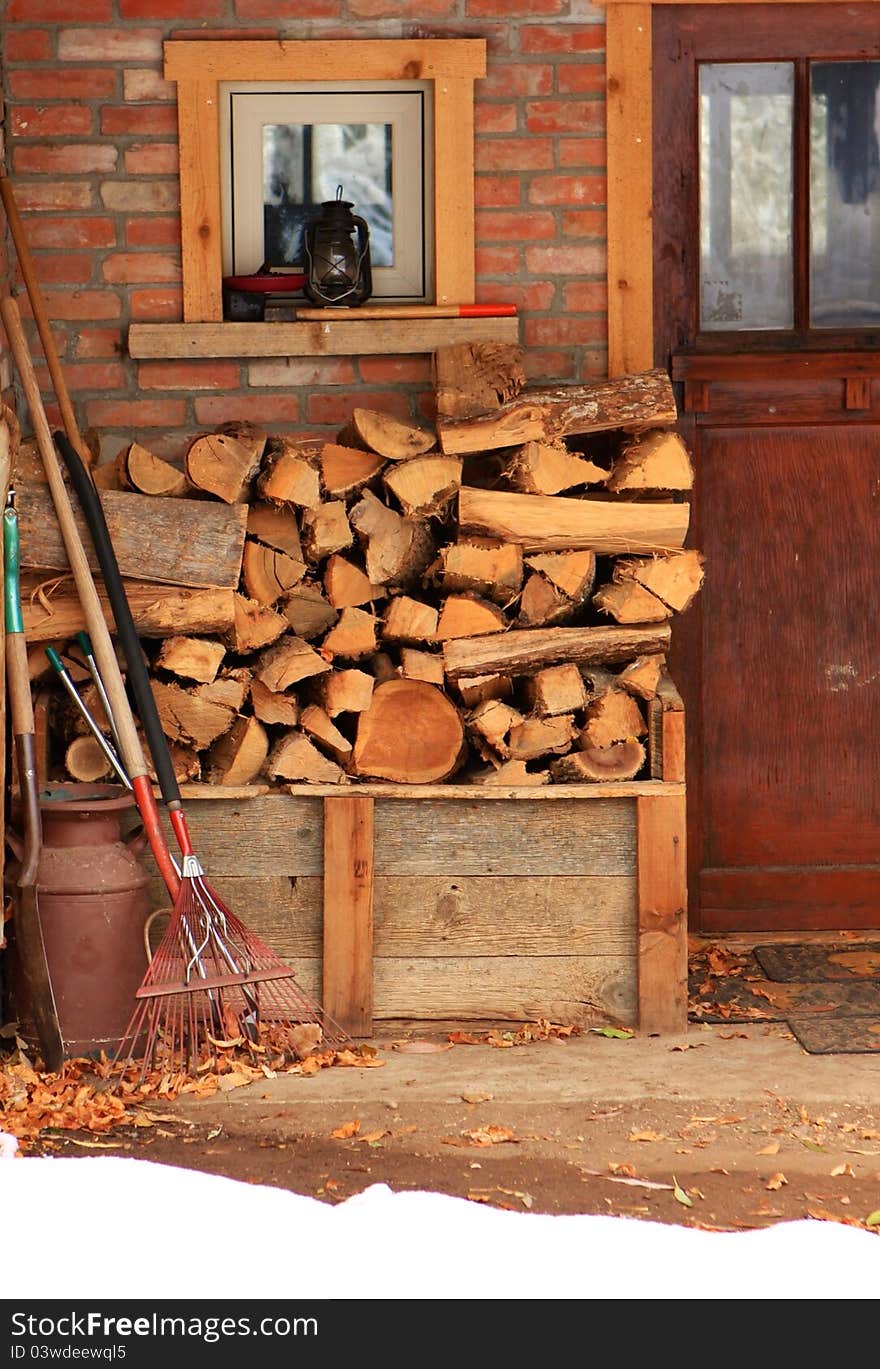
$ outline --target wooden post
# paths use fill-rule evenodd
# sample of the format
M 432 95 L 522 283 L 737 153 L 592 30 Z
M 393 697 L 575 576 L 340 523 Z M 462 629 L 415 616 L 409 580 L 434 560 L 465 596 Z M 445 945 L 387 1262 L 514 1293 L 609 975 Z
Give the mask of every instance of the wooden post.
M 333 796 L 323 800 L 323 1008 L 328 1015 L 353 1038 L 372 1036 L 373 984 L 373 884 L 374 862 L 373 830 L 374 802 L 372 798 Z
M 638 1028 L 640 1035 L 685 1033 L 687 1027 L 687 946 L 686 801 L 683 794 L 641 796 L 637 801 L 638 975 Z

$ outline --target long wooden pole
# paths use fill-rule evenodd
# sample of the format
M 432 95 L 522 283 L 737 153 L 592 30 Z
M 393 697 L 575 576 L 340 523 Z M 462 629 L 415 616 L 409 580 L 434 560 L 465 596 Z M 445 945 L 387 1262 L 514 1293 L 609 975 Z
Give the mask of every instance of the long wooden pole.
M 131 781 L 146 834 L 161 874 L 171 894 L 176 897 L 179 881 L 163 832 L 143 750 L 97 590 L 76 523 L 73 509 L 53 442 L 22 326 L 17 303 L 12 297 L 0 299 L 0 314 L 25 395 L 42 464 L 46 475 L 68 558 L 92 642 L 95 657 L 108 694 L 119 737 L 123 763 Z
M 64 431 L 87 465 L 91 465 L 92 457 L 80 434 L 62 370 L 50 324 L 22 222 L 9 178 L 4 174 L 0 174 L 0 194 L 32 311 L 41 342 L 60 411 Z

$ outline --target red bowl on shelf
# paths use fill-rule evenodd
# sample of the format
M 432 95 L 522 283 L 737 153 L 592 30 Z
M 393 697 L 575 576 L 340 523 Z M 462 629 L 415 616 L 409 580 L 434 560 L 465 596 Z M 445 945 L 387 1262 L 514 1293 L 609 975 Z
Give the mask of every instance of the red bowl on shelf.
M 300 290 L 304 285 L 307 278 L 305 273 L 297 273 L 275 272 L 270 270 L 241 275 L 224 276 L 222 282 L 226 289 L 258 294 L 285 293 Z

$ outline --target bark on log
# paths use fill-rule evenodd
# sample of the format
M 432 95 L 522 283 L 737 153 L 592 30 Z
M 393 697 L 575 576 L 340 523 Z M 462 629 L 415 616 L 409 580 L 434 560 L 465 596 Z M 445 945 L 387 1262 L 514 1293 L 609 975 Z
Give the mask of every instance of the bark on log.
M 679 417 L 670 378 L 664 369 L 653 370 L 593 384 L 574 385 L 545 390 L 525 389 L 496 412 L 458 420 L 442 417 L 438 421 L 438 434 L 441 450 L 447 454 L 463 454 L 521 445 L 532 440 L 548 440 L 618 429 L 633 432 L 674 425 Z
M 407 783 L 438 783 L 447 779 L 459 768 L 466 754 L 463 724 L 458 711 L 442 691 L 421 681 L 394 678 L 377 686 L 369 708 L 359 715 L 351 769 L 358 775 Z
M 604 498 L 527 495 L 462 487 L 458 502 L 459 530 L 519 544 L 527 551 L 553 551 L 587 549 L 606 555 L 677 550 L 683 546 L 689 523 L 689 505 L 685 503 L 657 502 L 618 502 Z
M 502 634 L 450 641 L 444 644 L 443 653 L 445 674 L 452 680 L 483 674 L 523 675 L 541 667 L 569 662 L 584 664 L 607 662 L 627 662 L 642 654 L 667 651 L 671 637 L 669 623 L 653 627 L 633 628 L 611 627 L 569 627 L 528 630 L 515 630 Z

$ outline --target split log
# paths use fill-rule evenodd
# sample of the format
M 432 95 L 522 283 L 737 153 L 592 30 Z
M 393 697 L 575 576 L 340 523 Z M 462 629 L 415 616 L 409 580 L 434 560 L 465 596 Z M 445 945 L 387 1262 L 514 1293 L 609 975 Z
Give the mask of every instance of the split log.
M 513 686 L 510 678 L 500 674 L 488 674 L 470 677 L 464 676 L 452 682 L 466 706 L 472 708 L 485 701 L 493 699 L 506 699 L 512 696 Z
M 496 412 L 457 418 L 442 416 L 438 421 L 438 434 L 441 450 L 447 454 L 463 454 L 521 445 L 532 440 L 546 441 L 570 436 L 621 429 L 628 432 L 637 432 L 675 424 L 679 418 L 670 376 L 660 368 L 597 383 L 564 386 L 553 389 L 524 389 Z
M 400 653 L 399 673 L 405 678 L 420 680 L 442 687 L 445 679 L 444 675 L 442 657 L 437 654 L 402 646 Z
M 169 738 L 167 745 L 174 775 L 179 784 L 201 779 L 201 759 L 191 745 L 182 745 Z M 147 762 L 149 778 L 154 785 L 158 785 L 158 778 L 150 756 L 148 743 L 145 737 L 141 736 L 141 743 Z
M 318 705 L 310 704 L 302 712 L 300 724 L 303 731 L 323 750 L 329 753 L 334 760 L 344 768 L 351 758 L 352 744 L 337 728 L 327 713 Z
M 546 717 L 577 712 L 587 704 L 587 693 L 583 677 L 576 664 L 566 663 L 561 665 L 540 670 L 533 676 L 525 678 L 524 685 L 524 694 L 533 712 L 540 717 Z
M 237 674 L 218 678 L 211 682 L 191 687 L 189 692 L 195 697 L 227 708 L 234 713 L 240 712 L 243 707 L 250 688 L 250 672 L 235 673 Z
M 322 634 L 336 622 L 338 615 L 337 610 L 329 603 L 319 585 L 304 582 L 282 598 L 279 607 L 281 612 L 296 635 L 305 639 L 311 639 Z
M 399 678 L 384 682 L 376 687 L 370 707 L 359 715 L 351 769 L 356 775 L 414 784 L 438 783 L 447 779 L 461 766 L 466 754 L 463 723 L 458 711 L 442 691 L 424 682 Z
M 352 562 L 338 553 L 330 554 L 325 568 L 323 578 L 328 599 L 334 608 L 358 607 L 386 597 L 387 592 L 383 587 L 372 584 L 365 572 Z
M 371 451 L 329 443 L 322 448 L 320 459 L 321 480 L 326 493 L 331 496 L 344 497 L 357 491 L 376 477 L 382 470 L 385 464 L 385 458 Z
M 357 660 L 372 655 L 377 649 L 377 620 L 372 614 L 354 606 L 342 609 L 337 622 L 324 638 L 321 644 L 321 654 L 328 660 L 339 658 L 347 660 Z
M 544 718 L 527 718 L 512 728 L 508 740 L 509 755 L 511 759 L 534 760 L 552 754 L 562 754 L 570 750 L 576 733 L 573 719 L 571 714 Z
M 592 601 L 596 608 L 611 615 L 617 623 L 630 624 L 661 622 L 671 616 L 671 610 L 646 588 L 635 581 L 611 583 L 601 587 L 595 594 Z
M 326 501 L 316 508 L 306 510 L 302 517 L 301 536 L 306 557 L 313 564 L 319 563 L 335 552 L 339 552 L 352 545 L 353 533 L 348 519 L 344 500 Z
M 299 703 L 293 694 L 277 694 L 259 680 L 255 678 L 250 685 L 250 697 L 254 716 L 262 723 L 272 726 L 280 725 L 289 728 L 297 726 L 299 719 Z
M 67 746 L 64 756 L 65 769 L 70 778 L 77 782 L 92 783 L 113 776 L 113 768 L 102 748 L 91 733 L 75 737 Z
M 227 633 L 233 626 L 235 595 L 231 589 L 178 589 L 126 579 L 124 586 L 136 629 L 141 637 L 160 638 L 182 634 Z M 66 576 L 52 581 L 31 574 L 22 576 L 23 618 L 25 635 L 29 643 L 71 639 L 81 630 L 89 630 L 72 577 Z M 112 609 L 103 586 L 97 584 L 98 594 L 105 620 L 111 633 L 116 630 Z
M 606 488 L 613 492 L 636 490 L 685 491 L 692 489 L 694 476 L 690 455 L 684 441 L 678 433 L 670 430 L 659 430 L 646 433 L 624 444 L 613 462 Z
M 508 739 L 511 729 L 522 724 L 524 719 L 520 711 L 502 700 L 491 699 L 479 703 L 466 718 L 466 728 L 483 759 L 489 759 L 495 756 L 505 759 L 509 758 L 510 754 Z M 486 743 L 491 750 L 486 752 Z
M 156 659 L 155 665 L 183 678 L 202 683 L 208 683 L 214 680 L 226 653 L 226 648 L 222 643 L 202 637 L 176 636 L 164 640 Z
M 245 535 L 246 508 L 226 508 L 199 500 L 169 499 L 119 491 L 105 491 L 99 495 L 122 577 L 177 586 L 238 588 Z M 44 485 L 16 485 L 16 504 L 19 514 L 22 569 L 68 571 L 68 560 L 51 497 Z M 98 578 L 101 573 L 82 511 L 75 509 L 75 521 L 92 570 Z
M 268 432 L 260 426 L 245 420 L 231 420 L 219 425 L 218 433 L 232 438 L 240 445 L 249 450 L 255 462 L 261 462 L 268 442 Z
M 261 472 L 257 478 L 256 487 L 262 499 L 274 502 L 289 503 L 305 509 L 317 509 L 321 503 L 319 470 L 316 461 L 317 454 L 314 442 L 298 443 L 292 439 L 274 437 L 267 446 L 263 459 Z
M 527 495 L 462 487 L 458 502 L 459 530 L 522 545 L 526 551 L 550 551 L 588 549 L 604 555 L 677 550 L 683 546 L 689 523 L 689 505 L 685 503 L 657 502 L 615 502 L 606 498 Z
M 358 668 L 335 669 L 329 674 L 322 675 L 312 691 L 330 718 L 334 718 L 342 713 L 360 713 L 370 707 L 375 686 L 375 678 Z
M 244 655 L 271 644 L 284 634 L 290 625 L 287 618 L 270 606 L 236 593 L 234 597 L 234 621 L 225 639 L 233 652 Z
M 438 611 L 430 605 L 404 595 L 398 595 L 391 600 L 383 616 L 382 636 L 384 641 L 412 643 L 424 642 L 435 639 L 437 633 L 439 617 Z
M 109 491 L 120 491 L 125 488 L 121 482 L 116 462 L 112 460 L 107 460 L 93 467 L 91 473 L 92 479 L 95 486 L 100 492 Z
M 578 735 L 578 746 L 586 751 L 595 748 L 603 749 L 614 743 L 647 735 L 647 726 L 639 704 L 632 695 L 619 688 L 613 688 L 602 694 L 587 705 L 585 723 Z
M 228 732 L 212 745 L 208 753 L 205 765 L 205 779 L 208 783 L 227 786 L 242 786 L 252 784 L 261 772 L 267 757 L 269 748 L 268 734 L 262 724 L 255 716 L 243 717 L 237 718 Z
M 286 593 L 302 580 L 306 573 L 306 564 L 248 537 L 244 547 L 241 576 L 244 587 L 250 599 L 267 606 L 272 606 Z
M 418 579 L 434 558 L 435 548 L 429 529 L 424 523 L 406 518 L 386 506 L 369 491 L 365 489 L 360 500 L 351 511 L 348 519 L 365 546 L 366 573 L 371 582 L 378 585 L 395 585 L 404 589 Z
M 644 767 L 646 753 L 644 747 L 637 739 L 628 739 L 603 748 L 574 751 L 550 763 L 551 778 L 554 783 L 617 781 L 634 779 Z
M 531 555 L 525 561 L 530 569 L 539 573 L 564 594 L 574 605 L 579 606 L 585 601 L 593 587 L 596 570 L 596 558 L 594 552 L 587 550 Z
M 609 473 L 602 467 L 578 454 L 570 452 L 562 439 L 552 442 L 530 441 L 515 451 L 509 462 L 507 471 L 508 481 L 513 489 L 528 494 L 552 495 L 584 485 L 604 484 Z
M 484 341 L 449 345 L 436 349 L 433 359 L 433 377 L 437 415 L 446 419 L 466 418 L 497 410 L 501 405 L 517 396 L 525 383 L 524 354 L 520 344 Z
M 478 637 L 489 632 L 503 632 L 507 627 L 507 622 L 501 610 L 495 605 L 476 596 L 464 595 L 451 595 L 443 601 L 435 639 L 439 642 L 468 637 Z
M 304 561 L 295 509 L 288 505 L 276 505 L 266 502 L 259 502 L 248 505 L 246 531 L 249 536 L 298 562 Z
M 345 780 L 345 774 L 335 762 L 326 756 L 301 732 L 293 731 L 280 739 L 271 749 L 264 768 L 265 774 L 270 778 L 301 782 L 324 784 L 339 784 Z
M 481 771 L 468 773 L 468 782 L 480 786 L 502 786 L 506 787 L 541 786 L 550 783 L 549 771 L 529 771 L 527 761 L 510 759 L 495 767 L 491 766 Z
M 438 560 L 429 572 L 443 593 L 472 593 L 505 606 L 516 597 L 522 587 L 523 569 L 522 549 L 517 544 L 487 540 L 482 542 L 474 541 L 460 541 L 440 549 Z
M 436 437 L 433 432 L 419 426 L 396 419 L 384 412 L 357 407 L 353 410 L 350 420 L 338 436 L 340 443 L 351 439 L 351 445 L 359 446 L 388 460 L 397 461 L 422 455 L 436 448 Z
M 504 634 L 449 641 L 443 646 L 444 666 L 447 677 L 451 679 L 483 674 L 523 675 L 541 667 L 570 662 L 581 664 L 627 662 L 642 654 L 666 651 L 672 638 L 668 623 L 654 627 L 575 627 L 509 631 Z
M 462 475 L 462 463 L 459 457 L 423 456 L 396 463 L 384 477 L 384 484 L 397 500 L 404 515 L 408 517 L 428 517 L 442 514 L 460 488 Z
M 203 751 L 232 726 L 235 716 L 232 710 L 196 697 L 178 686 L 153 679 L 151 685 L 163 731 L 171 740 L 185 746 L 191 746 L 197 751 Z
M 656 696 L 666 663 L 664 655 L 646 655 L 638 658 L 624 667 L 620 672 L 618 678 L 620 686 L 639 698 L 649 701 Z
M 331 670 L 328 662 L 303 639 L 292 635 L 287 635 L 261 653 L 257 659 L 255 677 L 269 689 L 280 694 L 297 682 Z
M 516 622 L 519 627 L 526 628 L 548 627 L 569 622 L 581 606 L 579 602 L 573 601 L 542 575 L 538 573 L 529 573 L 526 578 L 520 599 Z
M 184 468 L 187 480 L 194 488 L 213 495 L 229 505 L 245 502 L 250 497 L 252 483 L 260 468 L 260 460 L 250 444 L 242 443 L 233 436 L 217 432 L 197 437 L 189 444 L 184 455 Z
M 704 574 L 704 557 L 699 551 L 689 550 L 673 555 L 644 558 L 623 558 L 615 564 L 614 579 L 623 582 L 635 581 L 655 595 L 672 611 L 680 612 L 688 607 L 703 584 Z
M 120 451 L 116 459 L 116 471 L 121 488 L 152 496 L 178 497 L 187 493 L 189 488 L 184 472 L 156 455 L 135 441 Z

